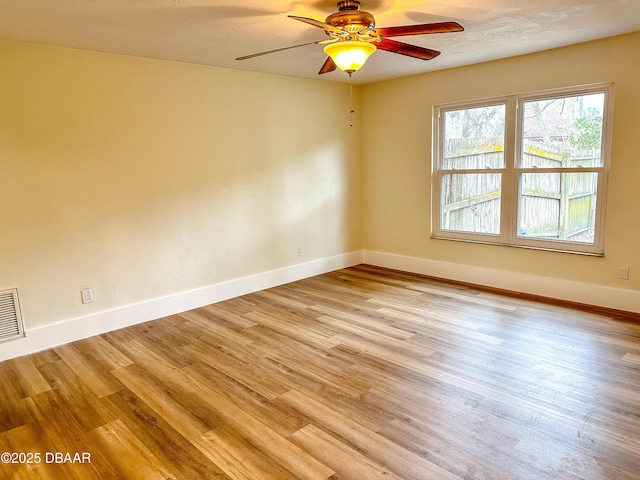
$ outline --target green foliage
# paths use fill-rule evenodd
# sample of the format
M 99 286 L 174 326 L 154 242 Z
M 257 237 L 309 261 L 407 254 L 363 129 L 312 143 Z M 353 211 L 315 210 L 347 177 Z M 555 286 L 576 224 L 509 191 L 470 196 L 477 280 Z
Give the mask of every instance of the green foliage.
M 577 118 L 574 123 L 574 132 L 570 138 L 570 142 L 573 147 L 583 149 L 595 149 L 600 148 L 602 132 L 602 117 L 599 113 L 598 109 L 589 106 L 580 118 Z

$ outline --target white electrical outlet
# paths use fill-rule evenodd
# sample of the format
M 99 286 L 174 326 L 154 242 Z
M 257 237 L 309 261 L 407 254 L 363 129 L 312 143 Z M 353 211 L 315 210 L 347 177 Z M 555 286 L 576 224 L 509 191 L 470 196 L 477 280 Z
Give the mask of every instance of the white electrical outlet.
M 620 268 L 619 266 L 618 278 L 626 280 L 628 280 L 629 276 L 629 267 L 625 266 L 621 266 Z
M 92 291 L 90 288 L 86 288 L 81 290 L 82 303 L 85 304 L 91 303 L 93 302 L 93 298 Z
M 298 254 L 299 256 L 303 256 L 303 249 L 300 245 L 298 248 Z

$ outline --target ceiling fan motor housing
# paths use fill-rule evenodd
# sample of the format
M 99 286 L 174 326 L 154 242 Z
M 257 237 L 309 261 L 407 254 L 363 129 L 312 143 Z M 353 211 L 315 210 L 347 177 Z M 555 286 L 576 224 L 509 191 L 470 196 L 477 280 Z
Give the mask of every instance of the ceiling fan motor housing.
M 368 12 L 359 10 L 360 2 L 353 0 L 344 0 L 337 3 L 339 11 L 330 15 L 325 19 L 325 23 L 337 27 L 346 29 L 350 31 L 356 31 L 365 28 L 375 28 L 375 20 L 373 15 Z

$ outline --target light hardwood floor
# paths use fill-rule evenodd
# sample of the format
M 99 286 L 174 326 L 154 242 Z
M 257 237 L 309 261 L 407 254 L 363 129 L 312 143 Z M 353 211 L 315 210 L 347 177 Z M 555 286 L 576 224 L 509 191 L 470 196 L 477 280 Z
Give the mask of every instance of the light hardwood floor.
M 366 266 L 345 269 L 0 363 L 0 452 L 26 453 L 16 461 L 40 458 L 39 464 L 0 463 L 0 477 L 10 479 L 235 479 L 272 480 L 481 479 L 640 479 L 640 323 L 521 299 Z

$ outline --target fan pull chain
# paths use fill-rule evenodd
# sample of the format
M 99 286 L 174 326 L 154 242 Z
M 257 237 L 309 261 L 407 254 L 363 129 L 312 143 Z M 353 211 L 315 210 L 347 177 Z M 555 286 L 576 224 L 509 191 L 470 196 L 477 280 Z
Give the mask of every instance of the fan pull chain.
M 350 127 L 353 127 L 353 115 L 355 111 L 354 108 L 353 103 L 353 99 L 352 78 L 352 73 L 349 73 L 349 84 L 350 90 L 349 88 L 350 100 Z

